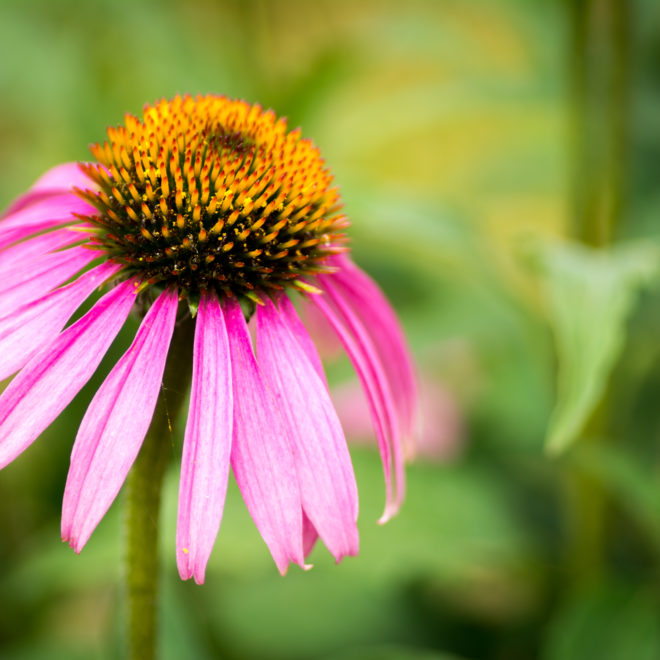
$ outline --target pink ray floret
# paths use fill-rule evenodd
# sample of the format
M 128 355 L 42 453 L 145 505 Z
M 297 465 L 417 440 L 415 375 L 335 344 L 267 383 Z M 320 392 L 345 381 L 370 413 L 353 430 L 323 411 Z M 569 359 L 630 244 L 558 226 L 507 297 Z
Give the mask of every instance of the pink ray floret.
M 58 164 L 46 172 L 33 184 L 29 191 L 14 201 L 7 210 L 5 216 L 41 200 L 61 194 L 70 193 L 73 187 L 88 187 L 90 179 L 83 173 L 78 162 Z
M 26 449 L 63 410 L 90 378 L 126 319 L 135 299 L 135 288 L 132 281 L 126 281 L 105 294 L 87 314 L 67 329 L 54 341 L 33 357 L 9 384 L 0 397 L 0 467 L 4 467 Z
M 168 350 L 174 327 L 178 304 L 176 292 L 164 291 L 148 311 L 131 346 L 117 363 L 96 393 L 81 423 L 71 456 L 71 464 L 64 495 L 62 519 L 62 536 L 76 552 L 80 551 L 118 493 L 137 455 L 149 427 L 158 398 Z
M 216 295 L 202 295 L 197 317 L 194 344 L 191 395 L 182 456 L 176 544 L 178 569 L 183 580 L 193 577 L 198 584 L 203 583 L 206 568 L 221 522 L 228 480 L 233 432 L 233 403 L 232 370 L 227 332 L 221 307 Z
M 294 462 L 300 486 L 302 507 L 306 515 L 328 548 L 339 562 L 344 556 L 357 554 L 358 546 L 357 516 L 358 512 L 357 491 L 354 474 L 344 435 L 326 387 L 291 330 L 285 316 L 279 314 L 271 300 L 257 310 L 257 351 L 265 382 L 275 396 L 283 415 L 287 434 L 293 446 Z
M 0 309 L 11 309 L 37 300 L 68 280 L 98 257 L 96 253 L 81 246 L 43 256 L 36 261 L 36 267 L 24 269 L 21 277 L 0 279 Z
M 88 214 L 94 211 L 93 207 L 72 193 L 68 192 L 45 198 L 23 207 L 5 216 L 0 219 L 0 248 L 4 248 L 19 241 L 30 237 L 42 231 L 76 223 L 76 214 Z
M 239 304 L 230 298 L 224 308 L 231 352 L 234 399 L 234 426 L 231 462 L 235 477 L 248 509 L 268 547 L 279 570 L 284 575 L 291 561 L 304 566 L 302 542 L 302 505 L 289 430 L 272 393 L 265 383 L 253 352 L 249 332 Z
M 27 364 L 42 348 L 56 338 L 77 308 L 107 279 L 119 270 L 119 266 L 109 263 L 104 263 L 85 273 L 72 283 L 54 290 L 41 298 L 20 306 L 0 318 L 0 355 L 4 356 L 0 366 L 0 380 L 7 378 Z

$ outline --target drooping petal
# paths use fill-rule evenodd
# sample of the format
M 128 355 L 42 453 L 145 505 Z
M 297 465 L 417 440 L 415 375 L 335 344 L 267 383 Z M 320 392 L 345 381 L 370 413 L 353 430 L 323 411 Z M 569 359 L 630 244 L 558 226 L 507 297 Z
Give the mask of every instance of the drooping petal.
M 55 339 L 73 313 L 91 293 L 107 279 L 119 270 L 120 266 L 107 262 L 92 269 L 67 286 L 58 289 L 37 300 L 10 311 L 0 318 L 0 370 L 0 381 L 6 378 L 21 368 L 46 345 Z
M 252 518 L 269 548 L 276 564 L 282 574 L 286 573 L 290 560 L 304 566 L 302 542 L 302 509 L 299 488 L 290 444 L 276 402 L 264 382 L 253 353 L 248 330 L 240 305 L 234 298 L 225 302 L 224 311 L 231 356 L 234 399 L 234 426 L 231 463 L 237 482 Z
M 117 286 L 100 299 L 88 313 L 67 329 L 53 342 L 42 349 L 15 377 L 0 396 L 0 468 L 5 466 L 25 450 L 71 401 L 92 375 L 123 324 L 134 302 L 136 285 L 135 281 L 127 281 Z
M 298 315 L 292 302 L 285 296 L 281 296 L 278 303 L 280 313 L 285 317 L 289 329 L 293 334 L 302 349 L 318 375 L 327 387 L 327 382 L 321 359 L 314 343 Z
M 221 523 L 229 473 L 233 426 L 233 397 L 228 338 L 221 306 L 214 294 L 202 295 L 196 319 L 190 403 L 183 447 L 179 493 L 176 550 L 178 570 L 182 579 L 193 577 L 198 584 L 204 583 L 205 570 Z
M 402 460 L 393 415 L 393 406 L 387 382 L 377 356 L 368 336 L 361 323 L 334 292 L 331 284 L 319 276 L 319 281 L 327 295 L 314 295 L 309 298 L 325 316 L 343 345 L 352 363 L 366 393 L 383 464 L 386 487 L 386 506 L 380 521 L 384 522 L 397 512 L 403 497 L 404 476 Z M 394 489 L 392 481 L 392 459 L 394 459 L 395 474 Z
M 0 309 L 12 309 L 36 300 L 47 294 L 55 288 L 72 277 L 99 256 L 98 252 L 81 247 L 76 247 L 66 250 L 46 255 L 18 270 L 13 276 L 0 279 Z
M 284 417 L 286 432 L 293 445 L 294 460 L 300 486 L 303 509 L 316 530 L 338 562 L 343 556 L 357 554 L 359 543 L 356 523 L 358 508 L 357 486 L 344 435 L 327 389 L 287 323 L 268 299 L 265 304 L 257 309 L 257 358 L 264 380 L 273 392 Z
M 95 209 L 74 194 L 66 193 L 44 199 L 11 213 L 0 220 L 0 248 L 4 248 L 39 232 L 66 224 L 79 223 L 74 213 L 86 215 L 95 214 Z
M 178 302 L 177 291 L 166 290 L 156 299 L 143 320 L 132 344 L 117 363 L 94 396 L 81 423 L 71 455 L 71 463 L 64 494 L 62 517 L 62 538 L 70 543 L 75 552 L 80 551 L 118 493 L 138 453 L 151 422 L 161 386 L 167 355 L 175 324 Z
M 14 201 L 4 215 L 10 214 L 47 197 L 71 191 L 72 187 L 88 188 L 93 187 L 93 183 L 82 171 L 77 162 L 59 164 L 50 169 L 39 178 L 26 193 Z
M 392 453 L 394 472 L 394 506 L 390 513 L 392 515 L 398 511 L 403 501 L 405 494 L 405 471 L 403 449 L 403 437 L 402 430 L 397 423 L 396 408 L 386 371 L 380 356 L 373 343 L 370 333 L 343 296 L 341 291 L 336 290 L 332 276 L 322 276 L 322 283 L 325 291 L 339 313 L 345 324 L 357 341 L 357 345 L 364 355 L 378 387 L 378 392 L 381 399 L 383 411 L 385 415 Z
M 0 251 L 0 276 L 3 278 L 11 272 L 24 266 L 48 253 L 70 245 L 81 240 L 81 236 L 79 232 L 74 231 L 69 228 L 65 228 L 46 233 L 22 242 Z
M 406 439 L 412 441 L 417 423 L 417 388 L 413 368 L 413 364 L 404 334 L 393 310 L 377 284 L 345 255 L 334 258 L 340 269 L 331 278 L 336 287 L 340 290 L 342 298 L 359 318 L 369 333 L 386 375 L 392 393 L 400 424 L 401 431 Z

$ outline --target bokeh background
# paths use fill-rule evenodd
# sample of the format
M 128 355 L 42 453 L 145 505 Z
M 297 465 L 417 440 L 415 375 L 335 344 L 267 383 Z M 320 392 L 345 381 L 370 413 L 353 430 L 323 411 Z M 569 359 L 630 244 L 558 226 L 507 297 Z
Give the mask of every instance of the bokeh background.
M 349 364 L 327 343 L 328 373 L 349 436 L 361 496 L 361 554 L 336 566 L 323 547 L 313 551 L 314 570 L 279 576 L 232 483 L 223 524 L 203 587 L 179 581 L 174 560 L 174 528 L 181 434 L 174 432 L 162 519 L 161 657 L 260 660 L 337 659 L 657 660 L 660 656 L 660 299 L 657 288 L 660 238 L 660 6 L 656 0 L 230 0 L 146 1 L 0 0 L 0 205 L 2 209 L 51 165 L 88 158 L 87 145 L 145 103 L 180 93 L 220 93 L 269 106 L 315 140 L 336 175 L 351 220 L 355 260 L 378 280 L 399 312 L 417 361 L 422 393 L 423 424 L 417 458 L 410 464 L 407 502 L 399 516 L 382 528 L 376 524 L 385 500 L 381 468 Z M 90 384 L 33 447 L 0 474 L 0 656 L 13 659 L 121 657 L 121 496 L 79 557 L 59 541 L 59 509 L 75 430 L 96 387 L 136 330 L 131 322 Z

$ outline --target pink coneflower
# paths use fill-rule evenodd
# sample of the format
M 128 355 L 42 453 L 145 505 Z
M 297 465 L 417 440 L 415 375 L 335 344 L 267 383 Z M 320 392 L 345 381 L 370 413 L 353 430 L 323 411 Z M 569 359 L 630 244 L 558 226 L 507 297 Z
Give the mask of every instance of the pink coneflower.
M 88 381 L 133 309 L 143 317 L 134 341 L 98 389 L 80 425 L 73 449 L 63 502 L 62 537 L 79 553 L 119 492 L 147 434 L 159 395 L 169 348 L 177 323 L 195 317 L 191 394 L 182 455 L 176 548 L 180 576 L 201 582 L 220 525 L 230 466 L 252 517 L 282 574 L 292 561 L 301 565 L 319 536 L 337 560 L 358 552 L 356 483 L 343 432 L 330 400 L 320 359 L 290 299 L 316 306 L 332 326 L 352 361 L 366 393 L 384 466 L 387 519 L 398 509 L 405 491 L 401 444 L 412 435 L 416 394 L 408 353 L 397 320 L 378 287 L 348 258 L 339 195 L 317 149 L 268 110 L 218 96 L 183 97 L 145 107 L 142 119 L 127 114 L 124 126 L 109 129 L 107 142 L 90 147 L 95 163 L 60 165 L 47 173 L 0 219 L 0 379 L 16 374 L 0 397 L 0 468 L 24 451 L 60 413 Z M 65 328 L 77 308 L 101 286 L 108 290 L 83 317 Z M 256 352 L 247 325 L 256 325 Z

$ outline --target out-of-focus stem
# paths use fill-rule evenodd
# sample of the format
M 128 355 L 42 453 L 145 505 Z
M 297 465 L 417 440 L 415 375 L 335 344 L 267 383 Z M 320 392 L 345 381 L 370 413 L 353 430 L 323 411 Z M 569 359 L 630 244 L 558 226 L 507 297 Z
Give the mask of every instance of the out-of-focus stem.
M 572 22 L 572 50 L 570 63 L 572 95 L 572 182 L 573 210 L 575 233 L 584 243 L 598 247 L 606 245 L 612 241 L 622 214 L 626 183 L 625 176 L 627 155 L 628 111 L 628 92 L 630 61 L 630 32 L 632 5 L 628 0 L 569 0 Z
M 569 0 L 572 23 L 572 47 L 570 64 L 572 91 L 572 193 L 574 234 L 584 243 L 593 247 L 605 247 L 615 238 L 621 219 L 625 201 L 627 152 L 629 48 L 632 5 L 628 0 Z M 603 564 L 606 535 L 606 499 L 602 484 L 595 478 L 585 474 L 577 465 L 568 471 L 568 516 L 571 532 L 568 550 L 569 560 L 574 585 L 589 582 L 599 574 Z M 610 392 L 606 391 L 599 405 L 590 418 L 583 433 L 584 441 L 597 443 L 608 436 Z

